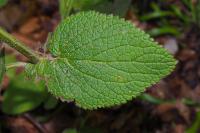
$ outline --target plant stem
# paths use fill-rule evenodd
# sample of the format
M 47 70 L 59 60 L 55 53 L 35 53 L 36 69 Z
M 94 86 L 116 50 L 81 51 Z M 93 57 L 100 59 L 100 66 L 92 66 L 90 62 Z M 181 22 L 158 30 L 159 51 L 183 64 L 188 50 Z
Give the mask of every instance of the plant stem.
M 60 0 L 59 3 L 60 14 L 62 19 L 62 20 L 68 17 L 72 8 L 73 2 L 75 0 Z
M 40 60 L 38 55 L 33 52 L 35 51 L 33 51 L 29 48 L 27 47 L 22 43 L 16 39 L 11 35 L 5 31 L 1 28 L 0 29 L 0 41 L 7 43 L 9 46 L 15 49 L 19 52 L 25 56 L 29 59 L 31 63 L 35 64 Z
M 22 67 L 26 65 L 28 63 L 22 62 L 17 62 L 15 63 L 11 63 L 7 65 L 6 66 L 6 70 L 16 67 Z

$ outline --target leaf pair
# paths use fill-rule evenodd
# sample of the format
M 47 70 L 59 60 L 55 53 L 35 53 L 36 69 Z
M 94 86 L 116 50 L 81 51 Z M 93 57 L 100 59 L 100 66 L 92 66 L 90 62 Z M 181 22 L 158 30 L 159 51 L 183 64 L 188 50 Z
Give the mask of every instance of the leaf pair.
M 53 57 L 51 58 L 43 58 L 38 64 L 34 65 L 30 64 L 26 67 L 27 73 L 31 76 L 39 77 L 45 80 L 49 91 L 55 96 L 63 100 L 69 101 L 74 100 L 76 104 L 86 109 L 94 109 L 102 107 L 107 107 L 120 104 L 132 99 L 142 93 L 148 87 L 157 82 L 162 78 L 170 73 L 175 66 L 176 62 L 170 54 L 156 43 L 145 33 L 136 27 L 131 23 L 110 15 L 109 16 L 91 11 L 89 12 L 83 12 L 70 17 L 62 22 L 57 28 L 49 42 L 49 50 Z

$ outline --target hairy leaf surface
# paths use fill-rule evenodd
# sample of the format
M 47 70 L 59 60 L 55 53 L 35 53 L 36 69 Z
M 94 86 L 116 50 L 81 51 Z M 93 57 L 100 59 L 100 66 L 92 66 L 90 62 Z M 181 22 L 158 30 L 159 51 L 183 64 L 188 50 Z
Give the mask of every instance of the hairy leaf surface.
M 107 107 L 123 103 L 144 92 L 145 88 L 148 87 L 157 82 L 162 78 L 170 73 L 175 66 L 176 62 L 170 54 L 156 43 L 145 33 L 136 27 L 131 23 L 117 17 L 109 16 L 94 12 L 83 12 L 70 17 L 62 22 L 57 28 L 50 41 L 49 49 L 54 58 L 48 59 L 44 59 L 36 65 L 27 65 L 27 72 L 32 76 L 42 77 L 46 82 L 50 92 L 57 97 L 63 100 L 73 100 L 80 106 L 87 109 L 94 109 L 100 107 Z

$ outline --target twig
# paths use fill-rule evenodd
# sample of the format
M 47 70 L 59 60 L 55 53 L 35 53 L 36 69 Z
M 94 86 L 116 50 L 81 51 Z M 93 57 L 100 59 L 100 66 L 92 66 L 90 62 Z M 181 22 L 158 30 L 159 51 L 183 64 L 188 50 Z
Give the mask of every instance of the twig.
M 37 128 L 39 132 L 44 133 L 48 133 L 48 131 L 38 122 L 32 117 L 28 114 L 25 114 L 23 115 L 25 119 L 26 119 L 30 122 Z

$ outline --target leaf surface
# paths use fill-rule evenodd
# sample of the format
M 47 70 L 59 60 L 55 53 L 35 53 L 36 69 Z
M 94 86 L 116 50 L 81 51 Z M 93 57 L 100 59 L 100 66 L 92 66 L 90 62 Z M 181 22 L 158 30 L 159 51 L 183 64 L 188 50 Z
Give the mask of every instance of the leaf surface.
M 62 22 L 57 28 L 50 41 L 49 49 L 54 58 L 52 59 L 44 59 L 36 65 L 27 65 L 27 71 L 30 76 L 42 77 L 46 82 L 50 92 L 57 97 L 63 100 L 74 100 L 76 104 L 86 109 L 94 109 L 102 107 L 107 107 L 121 104 L 144 92 L 145 88 L 148 87 L 157 82 L 172 71 L 175 66 L 176 62 L 170 54 L 156 43 L 145 33 L 136 27 L 131 23 L 117 17 L 109 16 L 94 12 L 83 12 L 70 17 Z

